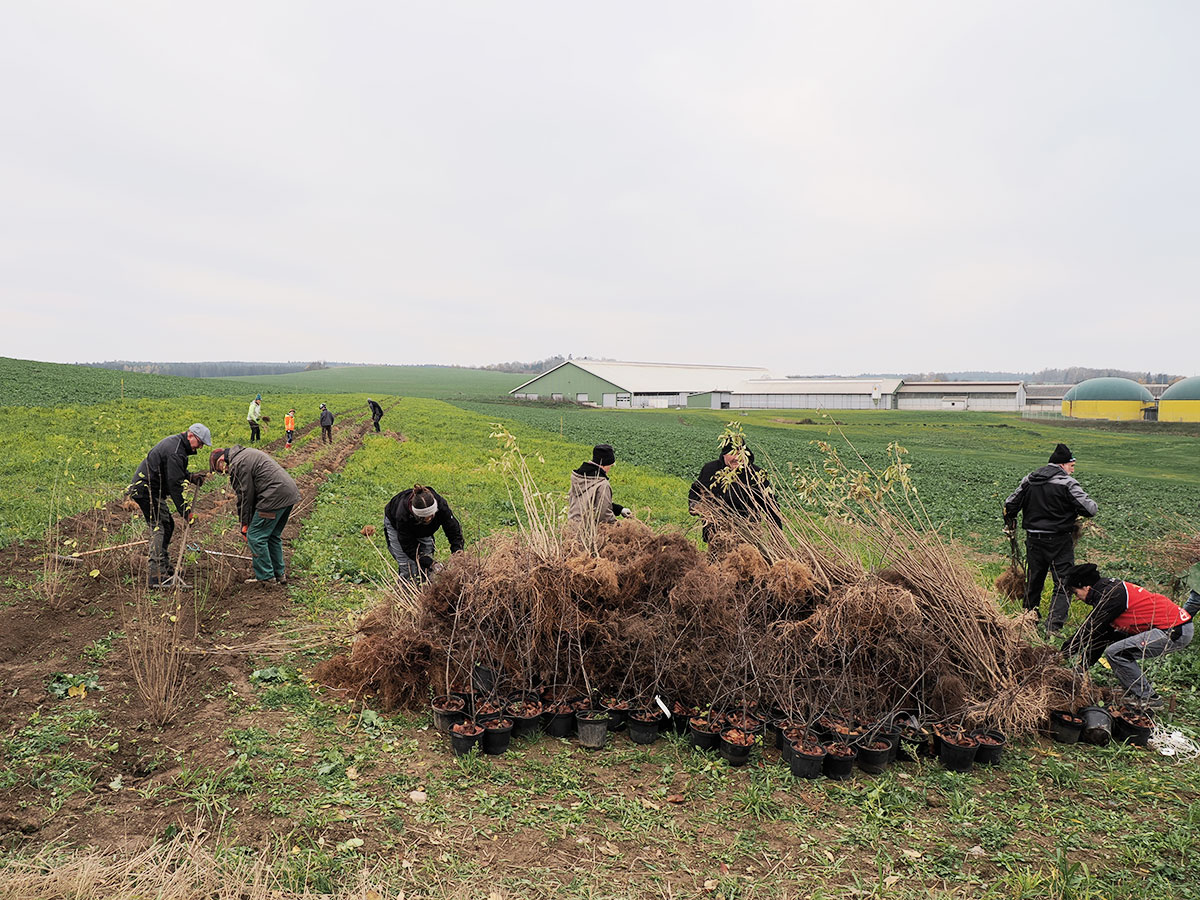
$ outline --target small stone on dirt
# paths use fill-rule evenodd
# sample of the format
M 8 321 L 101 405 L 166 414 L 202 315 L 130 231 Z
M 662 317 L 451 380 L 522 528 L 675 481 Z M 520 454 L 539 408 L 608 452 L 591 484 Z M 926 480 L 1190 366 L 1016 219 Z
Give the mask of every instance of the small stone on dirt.
M 423 804 L 427 802 L 428 796 L 425 791 L 415 790 L 409 793 L 409 799 L 416 804 Z
M 981 845 L 975 845 L 966 851 L 966 855 L 977 858 L 986 856 L 986 852 Z

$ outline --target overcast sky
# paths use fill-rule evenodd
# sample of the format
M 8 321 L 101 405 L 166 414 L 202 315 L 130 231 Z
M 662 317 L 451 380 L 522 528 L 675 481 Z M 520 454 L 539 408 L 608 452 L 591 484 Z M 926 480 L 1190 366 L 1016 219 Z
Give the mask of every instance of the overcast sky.
M 764 365 L 781 374 L 1111 366 L 1188 375 L 1200 373 L 1199 3 L 1094 2 L 576 3 L 348 3 L 25 2 L 6 3 L 0 42 L 0 355 L 57 361 L 249 359 L 478 364 L 570 354 L 634 360 Z

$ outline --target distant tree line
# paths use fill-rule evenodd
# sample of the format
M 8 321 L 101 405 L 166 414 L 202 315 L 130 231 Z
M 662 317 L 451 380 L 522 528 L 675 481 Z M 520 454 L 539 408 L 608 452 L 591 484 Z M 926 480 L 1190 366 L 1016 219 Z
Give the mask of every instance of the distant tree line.
M 490 365 L 483 367 L 487 370 L 509 373 L 539 375 L 567 361 L 569 357 L 565 358 L 559 354 L 545 359 L 532 362 L 504 362 Z
M 276 375 L 330 368 L 325 361 L 276 363 L 231 361 L 189 362 L 158 362 L 115 360 L 96 363 L 83 363 L 88 366 L 130 372 L 191 377 L 225 377 L 249 375 Z

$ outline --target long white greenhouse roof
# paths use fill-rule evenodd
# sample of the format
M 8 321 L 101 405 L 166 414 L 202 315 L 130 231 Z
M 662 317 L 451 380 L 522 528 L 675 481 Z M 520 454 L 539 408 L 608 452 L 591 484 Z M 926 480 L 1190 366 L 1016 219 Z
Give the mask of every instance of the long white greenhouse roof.
M 877 392 L 884 394 L 894 394 L 903 382 L 899 379 L 790 379 L 751 379 L 742 382 L 728 392 L 740 394 L 796 394 L 819 395 L 869 394 Z
M 572 359 L 513 389 L 514 393 L 566 365 L 574 365 L 631 393 L 694 393 L 715 390 L 728 391 L 748 379 L 769 376 L 769 370 L 761 367 L 732 367 L 677 364 Z

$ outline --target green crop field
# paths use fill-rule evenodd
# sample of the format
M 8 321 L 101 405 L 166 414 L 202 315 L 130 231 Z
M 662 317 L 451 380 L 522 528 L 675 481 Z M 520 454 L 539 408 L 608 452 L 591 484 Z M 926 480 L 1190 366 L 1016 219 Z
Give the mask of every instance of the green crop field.
M 247 394 L 247 387 L 225 379 L 198 379 L 128 372 L 84 366 L 39 362 L 0 357 L 0 407 L 53 407 L 75 404 L 89 404 L 113 401 L 179 397 L 188 396 L 239 397 Z M 254 395 L 252 389 L 246 399 L 247 405 Z
M 233 380 L 250 384 L 256 390 L 272 389 L 306 393 L 343 392 L 445 399 L 498 397 L 507 394 L 509 390 L 528 380 L 532 376 L 473 369 L 438 366 L 351 366 L 273 376 L 239 376 Z

